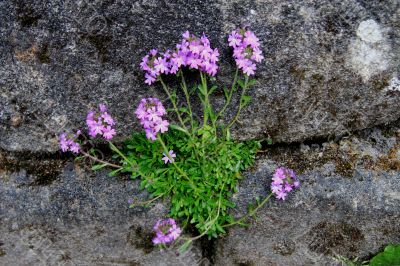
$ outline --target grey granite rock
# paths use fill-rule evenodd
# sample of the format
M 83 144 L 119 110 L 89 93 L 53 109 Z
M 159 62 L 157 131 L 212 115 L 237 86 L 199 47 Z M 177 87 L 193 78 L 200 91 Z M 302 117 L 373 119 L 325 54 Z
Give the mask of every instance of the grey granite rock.
M 238 207 L 236 216 L 241 216 L 249 203 L 254 202 L 255 197 L 263 197 L 267 195 L 274 170 L 280 165 L 289 165 L 300 173 L 301 187 L 290 195 L 287 201 L 282 202 L 274 199 L 259 210 L 256 218 L 250 221 L 249 228 L 232 228 L 227 236 L 218 240 L 215 255 L 215 265 L 340 265 L 334 259 L 337 255 L 353 258 L 367 259 L 383 249 L 387 244 L 400 242 L 400 162 L 396 154 L 400 149 L 400 126 L 393 131 L 385 132 L 379 129 L 365 131 L 361 135 L 342 140 L 337 144 L 331 143 L 293 148 L 283 148 L 268 154 L 266 158 L 259 158 L 258 163 L 253 172 L 248 173 L 235 196 Z
M 96 175 L 89 175 L 87 170 L 69 162 L 64 166 L 60 166 L 57 180 L 50 180 L 48 184 L 34 182 L 38 177 L 33 174 L 29 174 L 25 169 L 12 173 L 1 171 L 0 179 L 0 265 L 135 265 L 194 265 L 201 262 L 206 263 L 206 258 L 202 258 L 201 249 L 197 246 L 193 246 L 185 253 L 178 255 L 176 247 L 161 251 L 152 244 L 152 228 L 156 220 L 164 217 L 168 211 L 163 203 L 158 203 L 149 209 L 138 208 L 128 209 L 128 199 L 134 196 L 145 199 L 144 194 L 137 191 L 138 182 L 108 177 L 104 172 Z
M 204 31 L 211 37 L 212 45 L 222 50 L 221 71 L 217 78 L 220 85 L 229 84 L 233 70 L 233 62 L 226 44 L 227 34 L 237 26 L 249 25 L 261 39 L 266 60 L 260 65 L 256 75 L 257 83 L 250 92 L 254 100 L 241 117 L 240 123 L 234 130 L 234 137 L 243 139 L 271 137 L 277 142 L 293 142 L 320 136 L 339 135 L 349 131 L 395 120 L 400 116 L 398 83 L 400 46 L 400 30 L 398 24 L 399 5 L 397 1 L 233 1 L 127 1 L 123 0 L 109 1 L 66 1 L 56 0 L 48 1 L 5 0 L 0 3 L 0 148 L 11 151 L 57 151 L 57 135 L 62 130 L 71 130 L 82 126 L 86 111 L 100 102 L 107 102 L 113 115 L 117 118 L 120 139 L 139 126 L 132 112 L 141 97 L 154 96 L 165 98 L 159 86 L 146 87 L 138 65 L 141 58 L 151 47 L 163 49 L 177 42 L 181 33 L 187 29 L 199 34 Z M 216 96 L 215 105 L 220 106 L 222 97 L 220 92 Z M 228 113 L 231 118 L 237 107 L 234 103 Z
M 149 209 L 138 208 L 128 209 L 128 199 L 134 197 L 145 200 L 147 194 L 138 190 L 138 182 L 130 180 L 123 176 L 109 178 L 104 171 L 94 174 L 81 163 L 74 163 L 69 159 L 52 155 L 39 157 L 34 155 L 24 157 L 14 153 L 0 152 L 0 265 L 209 265 L 317 265 L 336 265 L 332 257 L 336 255 L 366 258 L 380 250 L 387 244 L 400 242 L 399 208 L 400 194 L 400 159 L 398 155 L 400 148 L 400 126 L 399 121 L 388 128 L 375 128 L 365 130 L 336 142 L 276 146 L 266 149 L 265 153 L 259 156 L 253 169 L 245 173 L 246 178 L 240 183 L 239 192 L 233 196 L 237 206 L 234 210 L 236 216 L 240 216 L 257 196 L 265 196 L 268 192 L 272 173 L 276 167 L 282 165 L 293 168 L 301 176 L 301 188 L 290 195 L 286 202 L 273 200 L 259 211 L 256 220 L 250 220 L 250 228 L 231 227 L 226 235 L 214 241 L 195 242 L 187 254 L 178 256 L 175 249 L 159 252 L 151 243 L 153 225 L 156 220 L 166 216 L 168 209 L 168 203 L 158 202 Z

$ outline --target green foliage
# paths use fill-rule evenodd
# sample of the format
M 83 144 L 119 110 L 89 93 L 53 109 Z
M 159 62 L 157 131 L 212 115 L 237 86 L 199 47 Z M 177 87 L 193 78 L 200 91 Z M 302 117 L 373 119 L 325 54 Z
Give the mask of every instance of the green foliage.
M 127 160 L 123 159 L 124 167 L 123 171 L 132 173 L 132 178 L 141 177 L 140 188 L 148 190 L 152 198 L 162 197 L 170 199 L 171 205 L 170 216 L 184 221 L 185 225 L 192 224 L 202 233 L 206 233 L 211 238 L 225 232 L 223 225 L 233 222 L 233 217 L 228 213 L 229 209 L 234 207 L 231 197 L 237 186 L 238 182 L 242 177 L 240 173 L 252 165 L 257 151 L 260 147 L 259 142 L 255 141 L 240 142 L 213 137 L 214 133 L 212 127 L 204 127 L 198 130 L 194 137 L 186 134 L 182 128 L 175 126 L 162 136 L 167 150 L 174 150 L 177 156 L 175 164 L 165 164 L 161 159 L 165 150 L 159 141 L 149 142 L 143 133 L 134 133 L 131 138 L 125 142 L 123 152 Z M 186 174 L 184 175 L 176 169 L 180 169 Z
M 251 97 L 245 91 L 256 82 L 245 75 L 242 79 L 238 78 L 239 69 L 237 69 L 231 89 L 224 88 L 224 92 L 226 101 L 223 107 L 216 113 L 208 98 L 217 90 L 217 86 L 208 86 L 207 82 L 216 80 L 199 71 L 199 84 L 193 86 L 193 90 L 189 90 L 182 72 L 177 73 L 181 80 L 181 88 L 186 100 L 186 105 L 178 106 L 177 90 L 169 88 L 159 76 L 159 79 L 168 98 L 171 102 L 173 108 L 166 110 L 175 114 L 179 124 L 170 124 L 167 132 L 163 134 L 159 132 L 155 141 L 148 140 L 144 133 L 134 133 L 125 143 L 121 150 L 109 142 L 110 147 L 114 154 L 113 158 L 120 161 L 120 165 L 106 163 L 101 160 L 97 160 L 98 164 L 93 166 L 93 170 L 98 170 L 110 165 L 115 169 L 108 175 L 113 176 L 121 172 L 129 173 L 132 179 L 141 178 L 140 188 L 148 191 L 150 195 L 150 200 L 140 204 L 146 206 L 158 199 L 162 198 L 170 200 L 170 216 L 179 220 L 184 227 L 194 226 L 201 234 L 188 240 L 183 247 L 187 246 L 192 241 L 206 235 L 211 238 L 225 233 L 225 228 L 237 224 L 243 225 L 246 219 L 250 216 L 267 201 L 269 197 L 254 207 L 250 214 L 235 222 L 229 211 L 235 206 L 231 199 L 237 188 L 238 182 L 242 179 L 241 172 L 252 166 L 257 152 L 261 146 L 259 141 L 250 141 L 240 142 L 231 139 L 230 129 L 238 121 L 241 110 L 250 103 Z M 236 114 L 228 124 L 222 123 L 221 119 L 232 100 L 233 93 L 238 91 L 240 86 L 241 92 Z M 194 118 L 190 96 L 196 96 L 202 104 L 203 113 L 201 122 Z M 172 163 L 165 164 L 162 159 L 171 150 L 175 151 L 176 157 Z
M 370 261 L 370 266 L 396 266 L 400 265 L 400 245 L 388 245 L 384 250 L 384 251 L 380 253 L 373 257 Z

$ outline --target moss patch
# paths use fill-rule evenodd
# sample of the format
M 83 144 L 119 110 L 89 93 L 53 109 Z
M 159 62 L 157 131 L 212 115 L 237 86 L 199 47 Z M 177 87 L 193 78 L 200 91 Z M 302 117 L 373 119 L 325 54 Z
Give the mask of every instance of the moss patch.
M 345 222 L 334 223 L 325 221 L 320 223 L 313 227 L 309 233 L 309 237 L 310 239 L 308 247 L 312 251 L 323 254 L 344 254 L 348 255 L 357 253 L 359 250 L 363 240 L 364 240 L 364 236 L 360 230 L 352 225 Z
M 33 179 L 26 185 L 48 185 L 58 178 L 66 162 L 67 161 L 58 154 L 52 156 L 44 154 L 42 155 L 37 155 L 30 153 L 21 153 L 13 154 L 5 152 L 0 150 L 0 172 L 17 172 L 22 170 L 26 170 L 27 174 Z

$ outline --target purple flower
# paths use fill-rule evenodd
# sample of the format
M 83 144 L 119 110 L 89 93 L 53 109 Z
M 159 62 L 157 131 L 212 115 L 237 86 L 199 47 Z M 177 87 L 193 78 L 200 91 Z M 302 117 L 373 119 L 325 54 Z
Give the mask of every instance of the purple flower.
M 80 134 L 80 130 L 79 130 L 75 133 L 77 134 L 69 135 L 65 134 L 67 133 L 62 133 L 59 138 L 60 146 L 62 152 L 72 151 L 74 153 L 78 154 L 80 151 L 80 145 L 77 141 L 77 139 Z
M 105 104 L 99 104 L 99 108 L 100 112 L 105 113 L 107 110 L 107 108 Z
M 153 244 L 157 245 L 158 244 L 167 244 L 172 242 L 178 238 L 181 234 L 182 230 L 176 224 L 175 220 L 171 218 L 170 218 L 162 220 L 158 220 L 153 229 L 154 229 L 156 235 L 153 239 Z
M 154 62 L 155 70 L 160 73 L 167 73 L 168 71 L 168 65 L 166 60 L 168 59 L 164 58 L 158 57 Z
M 71 142 L 70 145 L 70 150 L 74 153 L 78 154 L 80 150 L 80 146 L 79 144 L 75 142 Z
M 245 32 L 244 35 L 243 43 L 252 47 L 252 48 L 256 48 L 260 46 L 259 40 L 254 33 L 248 30 L 248 31 Z
M 289 192 L 296 188 L 300 187 L 300 183 L 296 175 L 293 170 L 286 168 L 282 167 L 278 167 L 280 168 L 277 168 L 274 174 L 272 179 L 273 181 L 271 185 L 271 190 L 273 194 L 275 194 L 276 198 L 284 200 Z
M 116 133 L 115 129 L 111 128 L 111 126 L 108 126 L 104 128 L 103 131 L 103 137 L 107 140 L 111 140 Z
M 163 133 L 167 131 L 168 131 L 169 122 L 166 120 L 158 120 L 156 123 L 155 127 L 154 128 L 156 132 L 160 132 Z
M 106 112 L 105 111 L 102 115 L 103 121 L 107 124 L 111 126 L 114 125 L 114 121 L 110 115 Z
M 146 137 L 148 139 L 154 141 L 157 139 L 156 134 L 156 132 L 152 129 L 145 129 Z
M 116 133 L 115 129 L 111 128 L 115 123 L 114 119 L 107 113 L 107 106 L 104 104 L 99 104 L 99 111 L 90 111 L 87 115 L 86 121 L 88 128 L 90 137 L 96 137 L 97 135 L 101 135 L 107 140 L 111 140 Z
M 175 74 L 179 71 L 181 67 L 188 67 L 192 69 L 197 69 L 211 76 L 215 76 L 218 70 L 217 61 L 219 61 L 219 53 L 218 49 L 212 49 L 209 40 L 203 32 L 201 39 L 187 31 L 182 34 L 183 39 L 176 46 L 176 50 L 171 51 L 169 50 L 163 53 L 158 53 L 158 51 L 154 49 L 144 56 L 140 64 L 140 68 L 145 71 L 145 83 L 150 85 L 156 81 L 161 74 Z
M 234 30 L 228 38 L 229 46 L 233 47 L 234 51 L 233 56 L 235 59 L 238 68 L 242 70 L 245 75 L 250 76 L 255 74 L 256 66 L 254 62 L 260 63 L 264 58 L 261 51 L 260 46 L 259 40 L 256 36 L 252 31 L 248 30 L 240 29 L 242 30 Z
M 168 156 L 164 153 L 162 154 L 165 156 L 161 159 L 163 160 L 165 164 L 174 162 L 174 158 L 176 158 L 176 155 L 173 150 L 170 150 L 169 152 L 169 156 Z
M 159 99 L 155 98 L 148 98 L 141 100 L 139 105 L 135 112 L 135 113 L 141 124 L 145 130 L 146 134 L 146 138 L 150 140 L 156 140 L 157 132 L 163 133 L 168 131 L 169 122 L 167 120 L 163 120 L 162 117 L 167 113 L 164 107 Z

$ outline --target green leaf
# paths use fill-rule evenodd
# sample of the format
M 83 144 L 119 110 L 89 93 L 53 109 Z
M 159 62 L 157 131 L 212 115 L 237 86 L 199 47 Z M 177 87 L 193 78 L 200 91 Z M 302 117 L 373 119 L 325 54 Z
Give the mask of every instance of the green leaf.
M 209 95 L 211 95 L 217 88 L 217 86 L 212 86 L 209 91 L 208 94 Z
M 169 127 L 176 130 L 186 133 L 188 133 L 185 129 L 179 126 L 174 124 L 170 124 Z
M 109 173 L 108 174 L 109 177 L 114 177 L 118 172 L 122 171 L 123 168 L 119 168 L 119 169 L 114 170 Z
M 247 105 L 251 100 L 251 96 L 247 95 L 243 95 L 241 98 L 241 104 L 243 107 Z
M 206 94 L 205 88 L 200 84 L 199 86 L 198 84 L 198 89 L 201 94 L 201 95 L 205 96 Z
M 229 91 L 227 87 L 224 87 L 223 90 L 225 98 L 225 100 L 228 100 L 229 96 Z
M 99 170 L 107 166 L 109 164 L 96 164 L 98 165 L 93 165 L 91 169 L 94 171 Z
M 179 249 L 179 253 L 181 254 L 185 252 L 189 247 L 192 241 L 190 240 L 186 241 Z
M 231 140 L 231 134 L 229 128 L 227 128 L 226 133 L 226 140 L 229 141 Z
M 248 81 L 248 87 L 255 85 L 257 81 L 254 79 L 252 79 Z
M 380 253 L 376 255 L 376 256 L 372 258 L 369 265 L 372 266 L 396 266 L 400 265 L 400 245 L 388 245 L 383 252 Z
M 244 81 L 239 79 L 238 78 L 237 82 L 242 89 L 245 87 Z
M 179 107 L 179 112 L 189 114 L 189 112 L 187 108 L 183 107 L 181 107 L 180 109 Z

